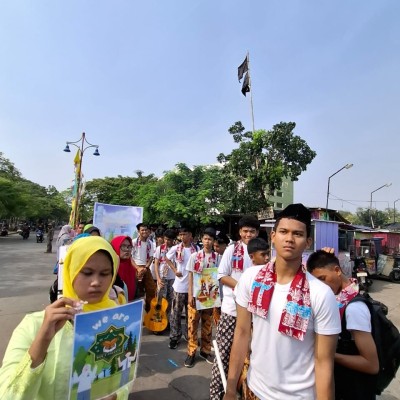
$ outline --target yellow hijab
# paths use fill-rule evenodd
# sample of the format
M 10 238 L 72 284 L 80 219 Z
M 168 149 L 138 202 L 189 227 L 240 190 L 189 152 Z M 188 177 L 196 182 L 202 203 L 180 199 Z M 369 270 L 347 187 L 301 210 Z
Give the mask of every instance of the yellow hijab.
M 106 240 L 98 236 L 88 236 L 76 240 L 68 249 L 64 262 L 62 274 L 63 274 L 63 296 L 74 299 L 79 299 L 73 287 L 74 279 L 92 255 L 99 250 L 103 250 L 109 253 L 113 261 L 113 278 L 108 289 L 100 302 L 93 304 L 85 304 L 83 307 L 83 311 L 93 311 L 101 309 L 115 307 L 116 303 L 109 298 L 109 292 L 114 281 L 117 273 L 119 263 L 119 259 L 113 248 Z

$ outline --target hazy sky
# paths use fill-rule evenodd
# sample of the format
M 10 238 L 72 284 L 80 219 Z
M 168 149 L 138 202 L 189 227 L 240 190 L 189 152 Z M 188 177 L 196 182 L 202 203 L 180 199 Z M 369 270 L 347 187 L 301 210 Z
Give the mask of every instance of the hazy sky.
M 393 185 L 373 193 L 373 205 L 380 209 L 390 206 L 400 197 L 400 186 L 398 180 L 400 152 L 399 128 L 400 124 L 400 2 L 380 0 L 327 1 L 323 0 L 274 1 L 198 0 L 120 1 L 2 0 L 0 4 L 0 148 L 26 178 L 45 186 L 54 185 L 61 191 L 69 186 L 73 177 L 73 153 L 64 153 L 65 142 L 78 140 L 84 130 L 90 143 L 99 144 L 100 157 L 94 157 L 90 148 L 84 155 L 83 171 L 87 180 L 108 176 L 133 175 L 136 169 L 159 175 L 179 162 L 195 165 L 215 163 L 219 152 L 230 152 L 234 144 L 226 129 L 239 119 L 250 130 L 251 124 L 249 99 L 241 94 L 236 70 L 249 50 L 250 55 L 256 128 L 268 129 L 281 121 L 294 121 L 297 125 L 295 133 L 304 139 L 318 155 L 295 185 L 295 200 L 310 206 L 325 206 L 328 177 L 347 163 L 353 163 L 355 167 L 341 172 L 331 179 L 330 208 L 353 211 L 358 207 L 368 207 L 371 192 L 388 182 Z

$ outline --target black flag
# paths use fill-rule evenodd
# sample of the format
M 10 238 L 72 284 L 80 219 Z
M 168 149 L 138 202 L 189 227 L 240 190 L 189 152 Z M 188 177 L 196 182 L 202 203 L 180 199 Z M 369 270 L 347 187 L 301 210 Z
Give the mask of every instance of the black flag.
M 243 77 L 243 76 L 248 70 L 248 57 L 246 56 L 245 60 L 243 62 L 238 68 L 238 77 L 239 83 Z
M 244 96 L 246 96 L 246 93 L 249 92 L 250 92 L 250 81 L 249 72 L 247 72 L 244 78 L 244 79 L 241 91 Z

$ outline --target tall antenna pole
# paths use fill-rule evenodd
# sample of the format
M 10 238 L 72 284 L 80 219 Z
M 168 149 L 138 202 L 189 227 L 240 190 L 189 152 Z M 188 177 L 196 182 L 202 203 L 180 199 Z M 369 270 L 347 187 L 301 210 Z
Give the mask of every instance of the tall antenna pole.
M 254 117 L 253 100 L 253 90 L 251 78 L 250 69 L 250 63 L 249 52 L 247 52 L 248 73 L 249 78 L 250 94 L 250 98 L 251 112 L 253 133 L 254 135 L 255 129 Z

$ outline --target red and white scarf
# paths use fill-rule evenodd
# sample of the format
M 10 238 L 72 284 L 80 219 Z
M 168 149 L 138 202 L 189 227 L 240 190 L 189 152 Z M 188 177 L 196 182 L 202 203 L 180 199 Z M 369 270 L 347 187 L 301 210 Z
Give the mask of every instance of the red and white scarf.
M 356 297 L 359 292 L 359 287 L 357 279 L 353 278 L 350 278 L 351 283 L 345 288 L 336 296 L 336 300 L 339 308 L 340 314 L 340 318 L 342 318 L 344 314 L 346 307 L 351 300 L 355 297 Z
M 176 253 L 176 261 L 179 263 L 183 263 L 184 257 L 184 247 L 185 249 L 183 242 L 182 242 L 177 246 Z M 190 244 L 190 248 L 191 254 L 192 254 L 197 251 L 197 249 L 193 243 Z
M 238 241 L 235 245 L 231 260 L 232 268 L 234 270 L 238 271 L 243 272 L 244 264 L 244 247 L 242 241 Z
M 278 330 L 281 333 L 298 340 L 303 340 L 306 332 L 311 314 L 310 290 L 308 281 L 306 278 L 306 269 L 304 265 L 301 265 L 298 270 L 291 284 L 287 298 L 287 302 L 282 314 Z M 269 262 L 258 272 L 252 285 L 248 310 L 262 318 L 266 318 L 267 316 L 274 289 L 277 279 L 274 262 Z
M 169 249 L 165 243 L 160 246 L 160 255 L 159 260 L 160 264 L 164 263 L 166 259 L 166 255 Z
M 145 243 L 146 243 L 146 261 L 149 261 L 150 257 L 150 253 L 152 246 L 151 240 L 148 239 Z M 137 238 L 137 248 L 140 248 L 142 244 L 142 240 L 141 242 L 140 238 Z
M 204 250 L 202 250 L 198 252 L 197 253 L 194 265 L 194 272 L 201 274 L 204 268 L 215 268 L 217 265 L 216 260 L 217 262 L 217 256 L 215 252 L 213 250 L 210 254 L 208 258 L 206 266 L 204 266 L 206 258 L 206 255 Z
M 164 279 L 167 275 L 169 270 L 169 267 L 167 263 L 166 262 L 166 255 L 169 250 L 170 250 L 165 243 L 160 246 L 160 253 L 159 262 L 160 267 L 162 267 L 162 276 Z

